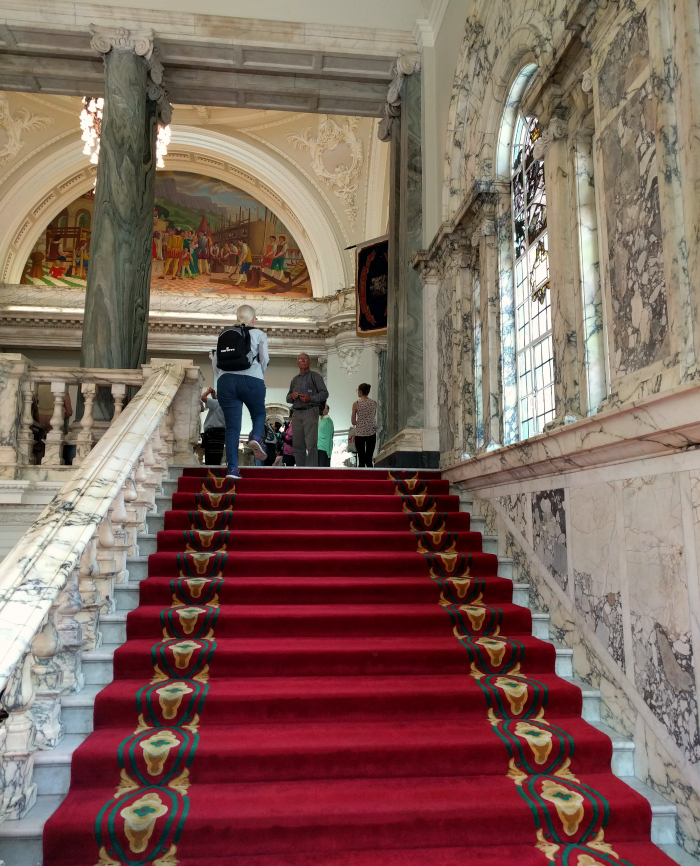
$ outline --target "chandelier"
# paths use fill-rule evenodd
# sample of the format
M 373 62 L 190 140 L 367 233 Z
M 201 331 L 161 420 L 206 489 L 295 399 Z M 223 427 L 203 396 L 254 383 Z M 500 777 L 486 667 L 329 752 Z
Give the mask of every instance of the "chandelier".
M 99 155 L 101 130 L 104 104 L 104 98 L 83 97 L 83 109 L 80 115 L 80 125 L 82 132 L 81 138 L 85 143 L 83 154 L 89 156 L 91 164 L 97 164 Z
M 90 157 L 90 164 L 97 164 L 99 158 L 101 130 L 104 106 L 104 98 L 83 97 L 83 109 L 80 115 L 80 125 L 82 132 L 81 140 L 85 142 L 83 154 Z M 156 143 L 156 161 L 157 168 L 164 168 L 163 157 L 167 155 L 167 149 L 171 135 L 170 126 L 159 124 Z

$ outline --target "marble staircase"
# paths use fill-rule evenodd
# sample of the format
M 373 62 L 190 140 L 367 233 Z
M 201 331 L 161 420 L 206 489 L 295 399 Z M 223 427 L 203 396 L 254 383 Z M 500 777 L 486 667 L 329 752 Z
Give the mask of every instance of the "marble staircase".
M 69 791 L 72 754 L 92 730 L 94 701 L 98 692 L 113 679 L 113 653 L 126 639 L 126 614 L 138 606 L 138 583 L 147 577 L 148 556 L 156 551 L 157 532 L 163 529 L 164 512 L 169 506 L 183 467 L 171 466 L 169 479 L 163 481 L 163 495 L 155 496 L 156 510 L 147 516 L 147 532 L 138 538 L 139 555 L 127 559 L 129 581 L 115 586 L 116 610 L 99 618 L 104 642 L 99 649 L 83 652 L 83 669 L 86 685 L 80 693 L 62 697 L 62 718 L 65 725 L 65 735 L 58 747 L 50 751 L 37 751 L 34 763 L 34 780 L 39 788 L 36 804 L 24 819 L 0 823 L 0 859 L 7 866 L 41 866 L 43 825 Z M 580 687 L 583 695 L 583 718 L 609 736 L 613 744 L 612 771 L 647 799 L 652 809 L 652 840 L 682 866 L 700 866 L 700 862 L 689 855 L 676 844 L 677 808 L 634 776 L 634 743 L 601 722 L 601 692 L 575 677 L 572 650 L 555 644 L 557 674 Z M 533 611 L 533 636 L 549 641 L 550 614 Z M 517 604 L 530 607 L 529 584 L 514 583 L 513 601 Z M 499 576 L 513 580 L 513 560 L 499 556 Z M 498 537 L 483 535 L 483 551 L 498 554 Z M 484 532 L 485 527 L 483 518 L 472 517 L 472 530 Z M 462 496 L 461 510 L 471 511 L 472 502 Z

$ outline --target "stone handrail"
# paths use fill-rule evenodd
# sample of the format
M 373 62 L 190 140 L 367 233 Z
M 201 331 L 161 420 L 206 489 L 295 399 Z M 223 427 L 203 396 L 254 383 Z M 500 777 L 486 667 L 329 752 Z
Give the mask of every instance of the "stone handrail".
M 9 715 L 0 729 L 0 820 L 24 817 L 37 796 L 32 778 L 35 749 L 53 749 L 62 738 L 61 695 L 78 693 L 85 684 L 81 666 L 83 651 L 100 648 L 99 615 L 115 611 L 114 584 L 128 581 L 127 555 L 138 555 L 137 533 L 146 529 L 146 512 L 155 510 L 155 497 L 170 463 L 197 463 L 192 449 L 196 442 L 201 372 L 188 361 L 155 361 L 143 370 L 147 381 L 24 536 L 4 560 L 0 582 L 0 691 L 0 704 Z

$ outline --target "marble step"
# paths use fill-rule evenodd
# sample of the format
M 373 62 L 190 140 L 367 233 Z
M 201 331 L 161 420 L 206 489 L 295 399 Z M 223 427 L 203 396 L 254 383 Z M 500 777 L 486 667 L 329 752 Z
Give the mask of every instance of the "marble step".
M 86 685 L 106 685 L 113 681 L 113 663 L 115 650 L 126 641 L 111 642 L 103 638 L 104 642 L 100 649 L 83 652 L 82 667 Z M 124 634 L 125 639 L 126 621 L 126 614 L 123 614 Z
M 599 690 L 592 687 L 573 676 L 564 677 L 565 679 L 580 688 L 583 696 L 582 717 L 585 721 L 592 723 L 596 723 L 601 721 L 601 694 Z
M 156 536 L 152 534 L 139 535 L 139 557 L 127 557 L 127 566 L 130 581 L 139 581 L 145 579 L 148 573 L 148 554 L 156 552 L 150 548 L 155 545 Z M 506 557 L 499 557 L 498 576 L 508 580 L 513 580 L 513 559 Z M 484 543 L 484 552 L 495 553 L 497 550 L 497 537 L 492 540 L 485 536 Z M 487 540 L 493 549 L 487 550 Z M 145 539 L 146 543 L 142 545 L 142 539 Z M 514 598 L 514 603 L 520 604 Z
M 613 753 L 611 765 L 612 771 L 617 777 L 633 777 L 635 774 L 634 761 L 635 745 L 633 741 L 620 734 L 608 726 L 601 722 L 588 722 L 594 727 L 599 730 L 610 738 L 613 744 Z
M 63 800 L 66 792 L 45 794 L 40 790 L 36 803 L 25 818 L 19 821 L 6 821 L 0 825 L 0 858 L 9 866 L 42 866 L 42 837 L 44 825 Z M 699 862 L 676 844 L 677 808 L 643 783 L 631 776 L 622 779 L 648 800 L 652 811 L 651 840 L 658 845 L 681 866 L 700 866 Z M 59 779 L 68 780 L 70 771 L 70 755 L 82 740 L 76 737 L 66 738 L 62 754 L 63 769 L 59 769 L 59 761 L 54 762 L 53 787 L 60 787 Z M 48 775 L 42 777 L 42 787 Z
M 36 751 L 34 762 L 34 781 L 37 785 L 39 797 L 45 796 L 64 795 L 68 792 L 70 781 L 72 754 L 86 738 L 87 734 L 67 734 L 55 749 L 44 751 Z
M 113 614 L 108 628 L 103 628 L 103 635 L 104 645 L 98 650 L 85 652 L 83 656 L 83 669 L 86 685 L 96 685 L 103 686 L 113 682 L 113 658 L 115 650 L 126 641 L 126 613 L 122 614 Z M 573 651 L 568 648 L 559 646 L 552 641 L 546 640 L 555 646 L 555 673 L 562 678 L 571 679 L 573 672 Z

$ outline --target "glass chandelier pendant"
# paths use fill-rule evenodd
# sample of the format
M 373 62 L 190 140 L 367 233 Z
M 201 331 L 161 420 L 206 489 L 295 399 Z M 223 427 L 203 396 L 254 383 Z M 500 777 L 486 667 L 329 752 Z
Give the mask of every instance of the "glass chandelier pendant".
M 83 154 L 89 156 L 91 164 L 97 164 L 99 156 L 101 128 L 104 104 L 104 98 L 83 97 L 83 109 L 80 115 L 80 125 L 82 132 L 81 138 L 85 143 Z
M 167 155 L 167 147 L 170 142 L 171 134 L 170 125 L 159 125 L 158 130 L 156 144 L 156 164 L 157 168 L 164 168 L 164 162 L 163 158 Z

